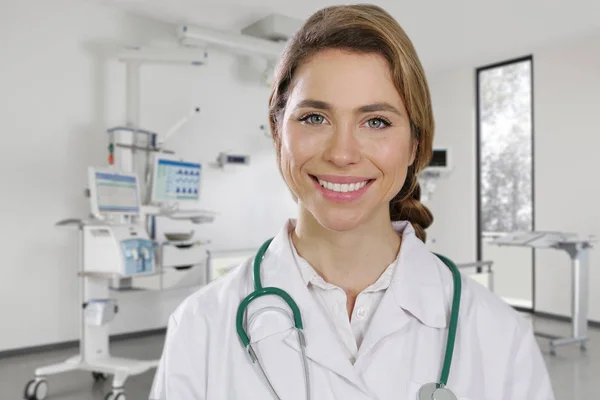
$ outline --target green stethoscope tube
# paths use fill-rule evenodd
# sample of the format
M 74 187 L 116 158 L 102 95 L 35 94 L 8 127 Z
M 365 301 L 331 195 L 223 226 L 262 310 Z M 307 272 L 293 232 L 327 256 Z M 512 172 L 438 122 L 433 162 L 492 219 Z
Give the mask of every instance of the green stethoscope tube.
M 261 278 L 260 269 L 262 260 L 270 244 L 273 239 L 268 239 L 260 248 L 255 257 L 253 266 L 254 286 L 254 290 L 247 296 L 243 299 L 238 308 L 236 318 L 236 330 L 241 341 L 244 346 L 249 352 L 252 359 L 256 362 L 256 356 L 250 346 L 250 339 L 244 328 L 244 315 L 251 302 L 258 298 L 268 295 L 273 295 L 279 297 L 285 301 L 292 310 L 295 328 L 302 333 L 303 327 L 301 313 L 296 303 L 289 294 L 281 289 L 274 287 L 269 287 L 263 288 Z M 451 260 L 444 256 L 434 253 L 438 258 L 442 260 L 451 271 L 453 278 L 453 295 L 450 320 L 449 325 L 442 371 L 438 384 L 443 387 L 447 386 L 447 383 L 451 367 L 456 336 L 460 306 L 461 292 L 461 280 L 460 273 L 456 265 Z
M 452 272 L 453 280 L 453 296 L 448 334 L 442 371 L 439 383 L 446 387 L 451 367 L 456 336 L 458 321 L 462 288 L 461 283 L 461 277 L 458 268 L 453 261 L 444 256 L 434 253 L 437 257 L 441 259 Z
M 303 330 L 303 324 L 300 310 L 296 303 L 289 294 L 279 288 L 271 287 L 263 288 L 260 273 L 260 266 L 265 253 L 272 240 L 271 238 L 262 245 L 254 259 L 254 291 L 244 298 L 237 310 L 236 321 L 236 325 L 237 333 L 246 349 L 250 343 L 250 339 L 245 330 L 243 321 L 245 312 L 250 303 L 256 299 L 268 295 L 278 296 L 286 302 L 292 311 L 294 322 L 296 329 Z

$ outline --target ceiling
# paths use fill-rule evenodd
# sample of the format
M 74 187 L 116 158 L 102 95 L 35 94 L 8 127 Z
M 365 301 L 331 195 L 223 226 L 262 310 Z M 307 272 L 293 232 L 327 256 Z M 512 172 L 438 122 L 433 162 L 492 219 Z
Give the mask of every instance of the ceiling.
M 581 36 L 600 33 L 600 0 L 594 0 L 427 0 L 371 0 L 390 12 L 400 23 L 412 39 L 427 70 L 440 70 L 463 66 L 473 67 L 529 54 L 538 48 L 560 41 L 569 41 Z M 277 13 L 304 20 L 313 12 L 326 5 L 349 3 L 337 0 L 168 0 L 97 0 L 109 5 L 166 22 L 193 24 L 238 32 L 242 28 L 271 13 Z

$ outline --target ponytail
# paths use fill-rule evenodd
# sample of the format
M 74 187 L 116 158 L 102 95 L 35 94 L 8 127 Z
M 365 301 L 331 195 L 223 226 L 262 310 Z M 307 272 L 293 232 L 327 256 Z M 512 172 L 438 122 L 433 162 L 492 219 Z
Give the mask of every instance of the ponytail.
M 409 166 L 407 176 L 404 185 L 398 194 L 394 197 L 390 203 L 390 215 L 392 221 L 409 221 L 412 225 L 418 238 L 424 242 L 426 241 L 426 234 L 425 230 L 433 223 L 433 216 L 430 210 L 420 201 L 421 191 L 414 165 Z

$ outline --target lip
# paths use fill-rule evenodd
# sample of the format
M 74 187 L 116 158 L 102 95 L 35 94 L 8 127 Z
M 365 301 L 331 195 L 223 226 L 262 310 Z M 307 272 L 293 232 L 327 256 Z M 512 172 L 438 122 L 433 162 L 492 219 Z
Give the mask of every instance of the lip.
M 369 190 L 375 180 L 375 179 L 351 177 L 333 177 L 338 179 L 336 180 L 331 180 L 332 176 L 320 175 L 318 178 L 332 183 L 352 183 L 361 182 L 366 180 L 370 181 L 365 186 L 358 190 L 351 192 L 336 192 L 325 188 L 319 184 L 316 176 L 310 176 L 313 183 L 317 189 L 325 199 L 335 203 L 349 203 L 357 201 Z M 346 179 L 340 182 L 340 178 Z M 348 180 L 353 179 L 355 180 Z
M 346 184 L 361 182 L 371 180 L 374 178 L 350 176 L 325 175 L 312 175 L 321 180 L 333 183 Z

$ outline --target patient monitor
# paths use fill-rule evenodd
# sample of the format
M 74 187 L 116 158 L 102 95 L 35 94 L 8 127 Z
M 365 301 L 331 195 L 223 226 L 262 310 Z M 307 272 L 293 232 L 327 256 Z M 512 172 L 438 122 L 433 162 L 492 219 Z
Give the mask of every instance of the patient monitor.
M 188 161 L 181 161 L 176 158 L 167 156 L 163 154 L 160 154 L 155 157 L 154 163 L 151 202 L 156 205 L 168 205 L 195 204 L 200 200 L 200 190 L 202 166 L 200 163 Z
M 126 173 L 110 169 L 102 169 L 90 167 L 88 173 L 90 196 L 91 213 L 97 218 L 102 219 L 113 216 L 138 216 L 140 211 L 140 193 L 137 175 L 132 173 Z

